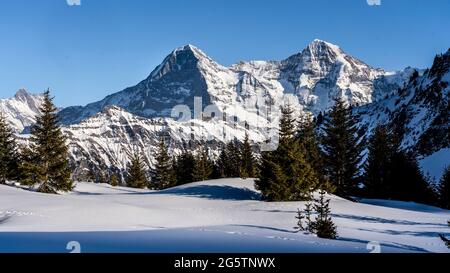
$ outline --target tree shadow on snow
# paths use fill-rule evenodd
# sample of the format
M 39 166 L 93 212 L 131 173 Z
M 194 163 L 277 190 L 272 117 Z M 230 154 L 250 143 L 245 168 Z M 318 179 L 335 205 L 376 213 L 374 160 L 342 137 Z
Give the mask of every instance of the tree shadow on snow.
M 382 243 L 380 244 L 381 248 L 380 251 L 383 252 L 383 248 L 387 247 L 389 248 L 398 249 L 402 251 L 406 251 L 419 252 L 427 253 L 431 251 L 418 247 L 409 245 L 394 243 L 396 244 Z M 337 241 L 338 239 L 339 241 L 354 242 L 364 244 L 368 244 L 369 242 L 364 240 L 342 237 L 338 237 Z M 387 253 L 391 252 L 388 249 Z
M 283 232 L 290 233 L 297 233 L 297 231 L 293 230 L 284 229 L 271 227 L 264 226 L 252 225 L 248 225 L 242 224 L 240 225 L 234 225 L 232 226 L 240 227 L 244 227 L 255 228 L 267 230 Z
M 342 214 L 332 214 L 333 217 L 353 220 L 366 222 L 371 223 L 391 224 L 404 225 L 425 225 L 446 227 L 447 225 L 445 224 L 435 223 L 417 222 L 405 220 L 400 220 L 381 218 L 379 217 L 361 216 Z
M 406 231 L 390 230 L 386 230 L 364 229 L 361 228 L 357 230 L 364 231 L 381 233 L 391 235 L 405 235 L 423 237 L 427 237 L 438 238 L 439 234 L 439 232 L 424 231 Z M 446 236 L 450 235 L 450 233 L 445 233 L 440 232 Z
M 6 215 L 4 216 L 0 215 L 0 224 L 6 223 L 9 219 L 10 221 L 11 216 L 10 215 Z
M 156 194 L 160 195 L 167 194 L 173 195 L 188 196 L 211 199 L 218 200 L 234 200 L 238 201 L 247 200 L 260 200 L 261 198 L 260 194 L 256 192 L 249 189 L 232 187 L 230 186 L 201 185 L 200 185 L 187 188 L 174 188 L 158 192 L 146 193 L 147 194 Z

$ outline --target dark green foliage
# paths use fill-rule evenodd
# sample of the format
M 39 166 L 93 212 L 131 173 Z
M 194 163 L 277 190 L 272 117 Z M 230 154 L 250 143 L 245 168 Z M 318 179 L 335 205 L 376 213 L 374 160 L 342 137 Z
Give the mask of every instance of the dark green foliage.
M 280 122 L 280 138 L 278 147 L 276 151 L 262 153 L 261 164 L 258 178 L 255 182 L 256 188 L 261 191 L 263 198 L 268 201 L 285 201 L 308 200 L 311 198 L 311 192 L 319 185 L 319 179 L 313 168 L 307 160 L 305 154 L 294 135 L 295 121 L 293 117 L 293 110 L 289 105 L 282 108 L 282 116 Z
M 148 182 L 144 165 L 144 163 L 140 154 L 138 151 L 135 151 L 131 157 L 131 162 L 128 167 L 126 181 L 127 186 L 133 188 L 144 188 L 148 186 Z
M 155 175 L 154 184 L 154 188 L 161 190 L 175 185 L 176 180 L 175 174 L 172 167 L 172 160 L 168 153 L 168 149 L 165 143 L 164 138 L 161 138 L 158 145 L 156 153 Z
M 17 145 L 15 139 L 14 133 L 8 125 L 5 119 L 0 112 L 0 184 L 4 184 L 8 180 L 18 180 L 18 171 L 19 165 L 18 158 Z
M 256 172 L 255 169 L 255 157 L 254 157 L 250 143 L 248 134 L 246 133 L 244 141 L 242 145 L 241 146 L 241 151 L 240 155 L 241 161 L 241 178 L 245 178 L 243 179 L 255 177 Z
M 309 202 L 305 204 L 305 208 L 303 211 L 299 209 L 297 210 L 297 214 L 295 218 L 297 219 L 297 226 L 294 227 L 295 230 L 300 231 L 305 231 L 313 233 L 314 231 L 312 218 L 311 218 L 313 210 L 312 211 L 313 204 Z
M 361 174 L 360 170 L 362 159 L 362 152 L 365 141 L 358 134 L 357 124 L 358 120 L 352 113 L 352 109 L 344 106 L 344 102 L 340 100 L 336 100 L 335 106 L 333 107 L 324 123 L 322 143 L 324 151 L 324 162 L 326 172 L 331 183 L 335 186 L 337 194 L 343 197 L 349 197 L 357 192 Z
M 300 147 L 301 151 L 304 153 L 306 161 L 309 163 L 317 175 L 319 182 L 319 186 L 323 188 L 326 187 L 326 191 L 332 192 L 335 190 L 331 186 L 324 170 L 324 155 L 320 147 L 320 138 L 317 132 L 317 126 L 315 120 L 306 120 L 299 123 L 299 127 L 297 137 Z
M 29 159 L 25 165 L 28 165 L 22 170 L 33 172 L 24 175 L 30 183 L 38 183 L 38 191 L 45 193 L 56 193 L 59 191 L 71 191 L 73 187 L 73 183 L 71 180 L 71 171 L 69 167 L 68 154 L 68 148 L 66 144 L 66 139 L 58 125 L 57 110 L 53 103 L 53 98 L 50 97 L 50 91 L 44 92 L 44 100 L 40 110 L 41 114 L 37 117 L 36 122 L 31 131 L 31 141 Z M 32 177 L 31 181 L 28 177 Z
M 120 186 L 119 185 L 119 179 L 117 174 L 112 174 L 110 178 L 110 182 L 109 184 L 114 187 Z
M 445 170 L 443 175 L 440 181 L 438 190 L 439 192 L 439 203 L 441 207 L 446 209 L 450 209 L 450 166 L 448 166 Z
M 364 192 L 365 196 L 372 198 L 387 199 L 392 199 L 406 201 L 411 201 L 432 204 L 436 204 L 436 194 L 421 171 L 417 161 L 415 155 L 402 150 L 400 145 L 401 139 L 402 125 L 394 125 L 390 131 L 386 126 L 377 126 L 369 141 L 369 153 L 365 168 Z
M 413 154 L 402 151 L 396 151 L 392 157 L 391 174 L 391 183 L 390 198 L 397 200 L 407 201 L 411 201 L 430 204 L 434 204 L 436 199 L 435 194 L 429 183 L 423 174 L 419 166 L 416 158 Z
M 208 156 L 208 152 L 206 148 L 200 150 L 195 159 L 195 163 L 193 172 L 192 176 L 194 181 L 204 181 L 210 179 L 213 169 L 213 164 L 210 160 Z
M 173 163 L 175 167 L 173 167 L 176 179 L 176 185 L 180 185 L 193 182 L 194 181 L 193 176 L 195 162 L 195 158 L 193 154 L 185 148 L 182 153 L 176 157 L 176 158 Z
M 217 172 L 219 173 L 220 178 L 224 178 L 228 177 L 228 172 L 229 168 L 228 165 L 229 163 L 228 156 L 226 148 L 226 145 L 222 145 L 221 148 L 220 153 L 215 165 L 216 165 Z
M 325 191 L 321 189 L 319 198 L 315 200 L 315 204 L 307 203 L 305 206 L 305 211 L 298 210 L 296 218 L 298 220 L 297 225 L 295 228 L 298 231 L 305 231 L 310 232 L 316 234 L 319 238 L 333 239 L 337 239 L 337 229 L 334 223 L 331 218 L 331 211 L 329 205 L 331 200 L 325 198 Z M 316 216 L 312 220 L 311 214 L 312 216 L 313 211 Z
M 103 171 L 99 171 L 96 179 L 96 183 L 103 184 L 107 184 L 109 180 L 106 173 Z
M 240 145 L 238 141 L 234 140 L 235 141 L 230 141 L 226 146 L 226 151 L 228 163 L 226 165 L 226 177 L 240 177 L 241 169 L 241 162 Z
M 369 153 L 365 168 L 364 192 L 366 196 L 373 198 L 389 198 L 392 189 L 391 188 L 392 183 L 391 179 L 392 159 L 395 152 L 392 137 L 387 127 L 385 126 L 377 126 L 374 131 L 374 132 L 369 141 L 368 149 Z
M 320 196 L 318 200 L 316 200 L 316 204 L 314 205 L 314 209 L 317 214 L 317 218 L 313 224 L 313 228 L 315 232 L 319 238 L 336 239 L 337 237 L 337 229 L 330 216 L 331 212 L 329 205 L 330 199 L 325 200 L 325 191 L 321 190 L 320 192 Z
M 37 162 L 39 159 L 33 151 L 29 147 L 25 146 L 20 148 L 19 173 L 18 181 L 23 185 L 31 186 L 38 183 L 37 172 L 38 174 L 37 166 Z
M 219 172 L 219 177 L 223 178 L 240 177 L 241 175 L 242 162 L 241 153 L 241 146 L 237 139 L 229 142 L 221 147 L 221 151 L 218 159 L 216 163 L 218 174 Z

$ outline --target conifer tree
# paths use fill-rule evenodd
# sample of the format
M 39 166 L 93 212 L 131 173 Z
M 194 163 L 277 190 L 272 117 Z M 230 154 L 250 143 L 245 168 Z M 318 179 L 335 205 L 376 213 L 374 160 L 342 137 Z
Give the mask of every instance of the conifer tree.
M 319 182 L 318 176 L 307 160 L 298 142 L 295 138 L 295 120 L 293 116 L 293 110 L 289 104 L 281 109 L 282 115 L 280 122 L 280 137 L 278 147 L 276 151 L 262 153 L 262 162 L 259 176 L 255 183 L 256 188 L 261 191 L 263 199 L 270 201 L 286 201 L 309 200 L 312 192 L 317 186 Z
M 439 234 L 439 236 L 443 242 L 444 242 L 448 249 L 449 248 L 450 250 L 450 239 L 446 238 L 447 237 L 443 234 Z M 450 221 L 447 221 L 447 224 L 449 228 L 450 226 Z
M 176 185 L 180 185 L 193 182 L 193 177 L 192 175 L 194 170 L 195 158 L 193 154 L 185 148 L 182 153 L 176 157 L 176 161 L 175 159 L 174 164 L 173 170 L 174 169 L 176 180 Z
M 101 171 L 98 172 L 98 177 L 97 175 L 96 183 L 102 184 L 106 184 L 108 181 L 108 180 L 107 176 L 105 172 L 101 170 Z
M 391 179 L 390 186 L 391 187 L 390 194 L 392 199 L 404 201 L 411 201 L 431 204 L 435 203 L 436 199 L 435 193 L 421 170 L 414 154 L 400 150 L 393 154 L 390 172 Z
M 210 160 L 208 156 L 208 152 L 206 148 L 202 148 L 199 152 L 196 157 L 194 168 L 192 176 L 194 181 L 204 181 L 209 179 L 211 174 L 212 174 L 213 168 L 213 167 Z
M 257 180 L 255 182 L 255 188 L 260 191 L 262 195 L 262 199 L 268 201 L 278 201 L 287 200 L 288 196 L 290 196 L 290 188 L 287 183 L 287 179 L 284 172 L 282 168 L 278 162 L 276 151 L 266 151 L 261 154 L 261 163 L 259 168 L 259 172 Z
M 249 137 L 247 133 L 245 135 L 244 142 L 243 142 L 240 156 L 241 160 L 241 178 L 251 178 L 255 176 L 255 158 L 253 154 L 251 146 L 249 141 Z
M 131 158 L 130 163 L 128 167 L 126 181 L 127 186 L 133 188 L 144 188 L 148 186 L 148 181 L 146 175 L 144 164 L 144 163 L 140 154 L 137 150 L 132 154 Z
M 379 198 L 381 199 L 390 197 L 391 190 L 391 179 L 392 159 L 394 148 L 392 136 L 386 126 L 379 125 L 375 129 L 373 134 L 369 140 L 368 150 L 369 152 L 367 161 L 365 167 L 364 191 L 366 196 L 373 198 Z
M 329 182 L 324 171 L 324 156 L 322 151 L 320 148 L 320 138 L 318 134 L 317 129 L 316 121 L 313 119 L 309 119 L 303 121 L 299 123 L 299 128 L 297 134 L 297 138 L 299 142 L 300 148 L 302 152 L 305 156 L 306 161 L 311 165 L 318 177 L 320 186 L 330 192 L 334 191 Z
M 0 184 L 4 184 L 8 180 L 17 180 L 18 176 L 18 169 L 19 165 L 18 158 L 17 146 L 13 132 L 7 123 L 2 113 L 0 111 Z
M 317 217 L 313 225 L 313 229 L 315 230 L 316 235 L 320 238 L 332 239 L 336 239 L 337 235 L 337 229 L 330 216 L 331 212 L 329 205 L 330 199 L 325 200 L 325 191 L 321 189 L 319 198 L 314 206 L 314 210 L 317 212 Z
M 50 95 L 50 91 L 45 91 L 43 103 L 40 109 L 40 114 L 36 119 L 36 123 L 31 130 L 31 150 L 33 161 L 30 162 L 33 166 L 26 168 L 33 172 L 34 181 L 38 183 L 38 191 L 45 193 L 56 193 L 59 191 L 71 191 L 73 187 L 73 183 L 71 180 L 71 171 L 69 167 L 68 154 L 68 148 L 66 144 L 66 139 L 58 125 L 57 110 L 53 103 L 53 99 Z
M 331 218 L 331 211 L 329 206 L 330 202 L 330 199 L 325 199 L 326 192 L 321 188 L 319 198 L 315 200 L 314 204 L 308 202 L 305 206 L 305 208 L 303 211 L 298 209 L 296 217 L 297 221 L 297 226 L 293 227 L 298 231 L 305 231 L 310 232 L 316 234 L 319 238 L 333 239 L 337 239 L 337 229 L 334 223 Z M 312 216 L 312 212 L 315 211 L 316 216 L 313 220 Z
M 329 180 L 336 188 L 336 194 L 345 197 L 349 197 L 357 191 L 361 173 L 360 170 L 362 159 L 362 152 L 364 143 L 364 139 L 358 136 L 357 124 L 358 120 L 352 113 L 352 109 L 345 106 L 343 100 L 336 100 L 335 106 L 333 107 L 324 123 L 324 134 L 322 139 L 322 143 L 324 151 L 324 159 L 325 167 Z
M 240 177 L 242 164 L 240 150 L 240 144 L 236 139 L 234 140 L 229 142 L 226 146 L 226 153 L 228 162 L 225 166 L 225 171 L 226 177 Z
M 37 173 L 38 173 L 37 166 L 37 162 L 39 159 L 33 151 L 27 146 L 23 146 L 19 148 L 20 153 L 19 158 L 20 158 L 18 167 L 19 171 L 18 182 L 19 180 L 20 184 L 30 186 L 38 184 Z
M 229 171 L 231 168 L 230 166 L 229 168 L 230 161 L 229 161 L 225 143 L 221 147 L 219 156 L 216 163 L 218 173 L 219 173 L 220 178 L 224 178 L 229 177 Z
M 450 209 L 450 166 L 448 166 L 444 171 L 444 173 L 440 181 L 438 190 L 439 192 L 439 203 L 442 208 L 446 209 Z
M 172 162 L 171 158 L 168 153 L 168 149 L 165 143 L 164 138 L 161 137 L 157 148 L 156 155 L 155 160 L 156 158 L 155 173 L 155 184 L 156 188 L 161 190 L 175 185 L 175 176 L 174 172 L 172 168 Z
M 119 186 L 119 182 L 118 175 L 116 174 L 112 174 L 110 177 L 110 185 L 114 187 L 115 187 Z

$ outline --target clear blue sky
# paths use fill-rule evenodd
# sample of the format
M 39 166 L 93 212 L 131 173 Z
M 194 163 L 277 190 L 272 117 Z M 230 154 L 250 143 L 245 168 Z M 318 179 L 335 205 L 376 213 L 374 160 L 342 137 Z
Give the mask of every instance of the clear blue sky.
M 248 0 L 82 0 L 82 6 L 68 6 L 65 0 L 2 0 L 0 8 L 0 97 L 11 97 L 18 88 L 24 87 L 33 92 L 40 92 L 49 87 L 53 90 L 58 106 L 80 105 L 101 99 L 106 95 L 137 83 L 148 75 L 172 49 L 188 43 L 196 45 L 221 64 L 229 65 L 240 60 L 265 59 L 280 60 L 300 51 L 316 37 L 339 45 L 347 52 L 374 66 L 391 70 L 400 69 L 409 65 L 422 68 L 430 65 L 435 54 L 446 51 L 450 46 L 450 0 L 381 0 L 381 6 L 369 6 L 365 0 L 280 0 L 276 1 Z

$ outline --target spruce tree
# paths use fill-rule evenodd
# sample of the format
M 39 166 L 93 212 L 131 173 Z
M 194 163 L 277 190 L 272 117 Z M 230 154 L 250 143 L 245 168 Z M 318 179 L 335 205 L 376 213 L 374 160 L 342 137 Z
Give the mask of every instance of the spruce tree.
M 19 159 L 19 167 L 18 165 L 19 173 L 18 180 L 20 184 L 28 186 L 36 185 L 38 182 L 38 167 L 37 163 L 40 159 L 35 155 L 29 146 L 24 146 L 19 149 L 20 153 Z
M 302 152 L 305 156 L 306 161 L 311 165 L 318 177 L 320 186 L 330 192 L 334 191 L 329 182 L 324 171 L 324 156 L 322 151 L 320 147 L 320 138 L 317 131 L 317 127 L 316 120 L 312 119 L 308 119 L 299 123 L 299 128 L 297 134 L 297 138 Z
M 8 180 L 18 180 L 18 169 L 19 165 L 18 158 L 17 146 L 13 132 L 7 123 L 2 113 L 0 111 L 0 184 L 4 184 Z
M 240 149 L 240 144 L 237 139 L 234 140 L 229 142 L 226 146 L 226 153 L 228 162 L 225 166 L 225 171 L 226 177 L 240 177 L 241 173 L 242 163 Z
M 382 199 L 389 198 L 391 193 L 391 180 L 392 158 L 394 151 L 393 139 L 387 127 L 379 125 L 375 129 L 373 134 L 369 140 L 368 150 L 369 152 L 367 161 L 365 167 L 364 192 L 366 196 L 373 198 L 378 198 Z
M 69 167 L 68 154 L 68 148 L 66 144 L 66 139 L 58 125 L 57 110 L 53 103 L 53 99 L 48 90 L 44 94 L 43 104 L 40 108 L 40 114 L 36 119 L 36 123 L 31 130 L 31 152 L 34 159 L 31 163 L 33 166 L 29 169 L 34 173 L 30 176 L 34 176 L 37 183 L 39 192 L 48 193 L 56 193 L 59 191 L 71 191 L 73 188 L 73 183 L 71 179 L 71 171 Z
M 436 200 L 435 192 L 433 190 L 429 182 L 423 174 L 421 170 L 414 154 L 400 150 L 394 153 L 392 157 L 392 162 L 390 170 L 390 188 L 391 186 L 390 194 L 392 199 L 404 201 L 411 201 L 429 204 L 434 204 Z
M 144 163 L 140 154 L 137 150 L 132 154 L 131 158 L 130 163 L 128 167 L 126 181 L 127 186 L 133 188 L 144 188 L 148 186 L 148 182 L 144 165 Z
M 175 185 L 175 176 L 174 172 L 172 168 L 172 162 L 171 158 L 168 153 L 168 149 L 165 143 L 164 138 L 161 138 L 158 145 L 156 153 L 155 176 L 155 180 L 154 182 L 157 189 L 161 190 Z
M 316 199 L 314 204 L 308 202 L 305 206 L 305 208 L 303 211 L 298 209 L 296 217 L 297 221 L 297 226 L 293 227 L 298 231 L 305 231 L 310 232 L 316 234 L 319 238 L 333 239 L 337 239 L 337 229 L 334 223 L 331 218 L 331 212 L 329 204 L 330 204 L 330 199 L 325 199 L 325 192 L 322 188 L 319 193 L 320 195 L 318 199 Z M 316 215 L 315 219 L 312 218 L 313 210 Z
M 330 202 L 330 199 L 325 200 L 325 191 L 321 189 L 319 198 L 314 206 L 314 209 L 317 214 L 317 218 L 314 222 L 313 227 L 317 236 L 320 238 L 333 239 L 337 239 L 337 229 L 331 218 L 331 211 L 329 206 Z
M 114 187 L 115 187 L 119 186 L 119 182 L 118 175 L 116 174 L 112 174 L 110 177 L 110 182 L 109 184 Z
M 98 174 L 96 181 L 96 183 L 102 184 L 106 184 L 107 183 L 109 179 L 107 177 L 106 173 L 103 171 L 99 171 Z
M 196 157 L 194 168 L 192 176 L 194 181 L 204 181 L 209 179 L 211 174 L 212 174 L 213 168 L 212 164 L 208 156 L 208 152 L 206 148 L 202 148 L 199 152 Z
M 442 208 L 446 209 L 450 209 L 450 166 L 449 166 L 445 168 L 444 173 L 440 181 L 438 190 L 439 192 L 439 203 Z
M 364 142 L 363 138 L 358 136 L 358 131 L 357 127 L 358 119 L 353 115 L 351 107 L 346 107 L 342 100 L 336 100 L 335 104 L 324 123 L 322 143 L 324 151 L 324 160 L 326 172 L 331 183 L 335 186 L 337 194 L 343 197 L 349 197 L 357 192 L 361 174 L 360 170 L 362 159 L 362 154 Z
M 443 242 L 444 242 L 448 249 L 449 248 L 450 250 L 450 239 L 446 238 L 447 237 L 443 234 L 439 234 L 439 236 Z M 449 228 L 450 226 L 450 221 L 447 221 L 447 224 Z
M 293 116 L 293 110 L 290 105 L 281 108 L 282 116 L 280 120 L 279 144 L 276 151 L 262 153 L 262 162 L 258 178 L 255 182 L 255 186 L 261 191 L 263 199 L 270 201 L 287 201 L 310 200 L 312 191 L 319 185 L 319 179 L 317 174 L 307 160 L 305 155 L 295 136 L 295 120 Z
M 173 168 L 175 173 L 176 180 L 176 184 L 179 185 L 185 184 L 193 182 L 193 177 L 192 175 L 194 170 L 195 158 L 193 154 L 189 150 L 185 149 L 184 149 L 182 153 L 176 157 L 176 159 L 173 164 L 175 164 Z
M 255 157 L 254 157 L 250 143 L 248 134 L 246 132 L 243 144 L 240 146 L 242 147 L 240 155 L 241 161 L 241 178 L 251 178 L 255 176 Z
M 228 157 L 226 146 L 224 143 L 221 147 L 219 156 L 216 163 L 216 167 L 219 174 L 220 178 L 224 178 L 229 177 L 229 171 L 231 168 L 230 166 L 229 168 L 230 162 L 230 161 Z

